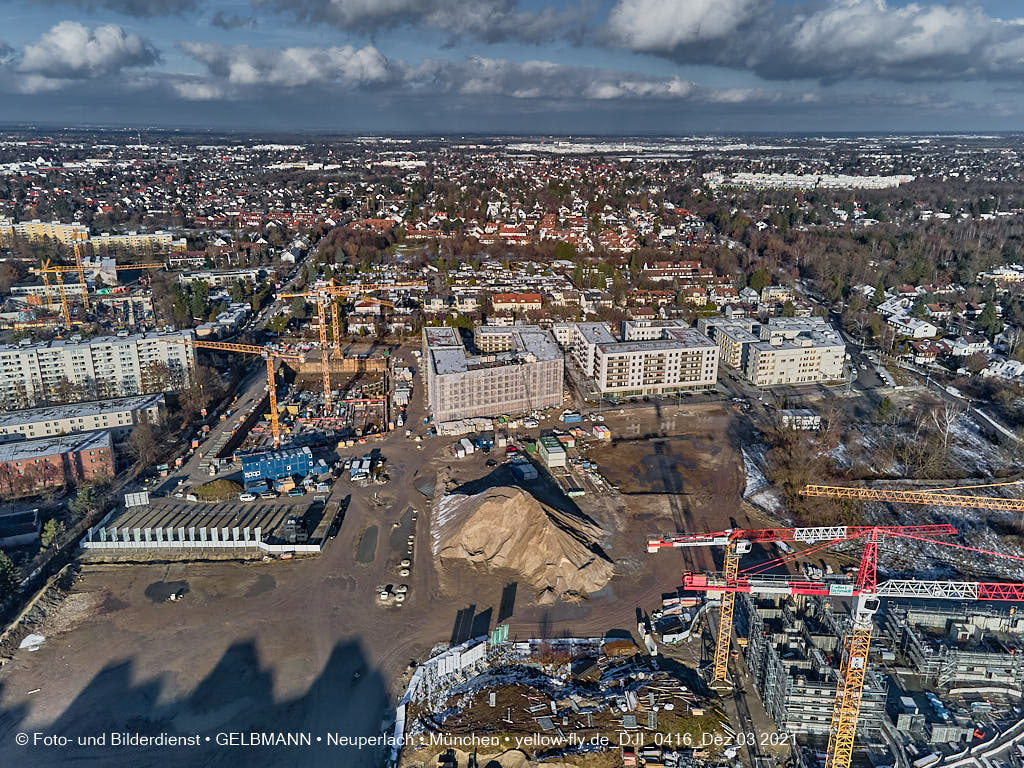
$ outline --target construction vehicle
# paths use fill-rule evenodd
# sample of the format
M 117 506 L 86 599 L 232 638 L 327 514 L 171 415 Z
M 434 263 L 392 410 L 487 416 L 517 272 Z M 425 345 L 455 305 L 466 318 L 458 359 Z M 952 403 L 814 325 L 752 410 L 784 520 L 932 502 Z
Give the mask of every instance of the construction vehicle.
M 725 546 L 722 576 L 688 573 L 683 576 L 683 588 L 722 594 L 720 617 L 712 670 L 712 687 L 729 688 L 727 673 L 736 592 L 853 597 L 852 625 L 844 644 L 826 758 L 826 768 L 850 768 L 870 644 L 872 620 L 883 598 L 925 598 L 955 600 L 1024 601 L 1024 584 L 962 581 L 892 580 L 877 584 L 878 542 L 888 537 L 902 537 L 1007 559 L 1024 560 L 1014 555 L 987 551 L 935 538 L 956 535 L 956 528 L 947 524 L 912 526 L 832 526 L 780 529 L 743 530 L 733 529 L 714 533 L 670 536 L 648 540 L 648 552 L 656 552 L 663 548 Z M 782 556 L 745 570 L 760 572 L 798 559 L 820 550 L 851 539 L 865 542 L 855 582 L 837 580 L 810 580 L 785 576 L 740 576 L 739 559 L 756 543 L 781 543 L 787 546 Z M 912 491 L 852 488 L 832 486 L 806 486 L 802 491 L 809 496 L 888 501 L 950 507 L 1024 511 L 1024 500 L 954 494 L 949 491 L 1020 484 L 1016 481 L 990 484 Z M 790 543 L 811 545 L 797 552 Z
M 261 346 L 224 342 L 197 340 L 182 340 L 172 339 L 173 342 L 189 345 L 193 347 L 245 354 L 255 354 L 263 357 L 266 362 L 271 428 L 274 448 L 278 448 L 280 441 L 280 430 L 274 366 L 275 359 L 288 360 L 300 362 L 304 359 L 300 356 L 277 352 Z

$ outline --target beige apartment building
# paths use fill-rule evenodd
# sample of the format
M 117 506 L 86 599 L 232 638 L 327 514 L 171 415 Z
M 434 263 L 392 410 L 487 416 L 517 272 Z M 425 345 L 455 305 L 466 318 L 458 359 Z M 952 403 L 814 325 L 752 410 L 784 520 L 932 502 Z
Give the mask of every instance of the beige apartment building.
M 815 331 L 797 335 L 791 339 L 776 334 L 768 340 L 747 345 L 746 377 L 756 386 L 768 386 L 842 380 L 843 376 L 843 365 L 845 357 L 845 345 L 835 331 Z
M 86 226 L 79 224 L 64 224 L 57 222 L 44 222 L 38 219 L 24 222 L 14 222 L 10 219 L 0 217 L 0 242 L 7 243 L 15 237 L 27 240 L 39 240 L 47 238 L 57 241 L 65 245 L 70 245 L 76 242 L 85 244 L 89 239 L 89 231 Z

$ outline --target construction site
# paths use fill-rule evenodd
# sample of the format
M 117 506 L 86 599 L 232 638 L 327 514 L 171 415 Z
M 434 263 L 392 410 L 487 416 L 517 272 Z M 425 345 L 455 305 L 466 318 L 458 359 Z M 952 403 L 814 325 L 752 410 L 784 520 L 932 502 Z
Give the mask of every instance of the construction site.
M 67 638 L 99 661 L 69 673 L 83 693 L 65 715 L 79 727 L 97 722 L 88 704 L 109 695 L 104 670 L 128 647 L 101 630 L 108 621 L 129 635 L 135 664 L 153 664 L 184 642 L 207 662 L 203 670 L 175 662 L 168 673 L 183 690 L 202 690 L 204 696 L 173 695 L 153 718 L 186 720 L 207 711 L 210 686 L 228 701 L 261 684 L 264 669 L 286 672 L 256 719 L 267 723 L 316 721 L 313 710 L 345 711 L 365 734 L 389 734 L 402 749 L 351 755 L 351 765 L 459 766 L 749 766 L 952 768 L 1008 763 L 1024 730 L 1015 603 L 1024 599 L 1019 538 L 1005 532 L 1024 509 L 1014 478 L 986 497 L 984 478 L 909 482 L 805 481 L 796 492 L 854 516 L 858 525 L 799 525 L 786 506 L 754 497 L 777 492 L 755 433 L 769 422 L 765 414 L 698 399 L 576 411 L 544 332 L 528 326 L 482 334 L 476 351 L 452 328 L 429 328 L 420 345 L 393 348 L 340 342 L 341 298 L 387 291 L 391 285 L 365 284 L 282 294 L 314 305 L 319 342 L 256 344 L 193 337 L 179 340 L 221 371 L 234 359 L 260 362 L 177 465 L 155 469 L 148 506 L 126 508 L 90 533 L 88 545 L 130 544 L 127 557 L 89 552 L 72 595 L 88 606 L 75 621 L 35 627 Z M 53 689 L 45 671 L 15 655 L 18 690 Z M 232 650 L 206 631 L 214 623 L 243 648 L 253 623 L 261 625 L 260 652 Z M 185 582 L 184 600 L 157 606 L 146 591 Z M 211 482 L 238 481 L 237 495 L 216 501 L 200 498 Z M 314 636 L 337 637 L 340 625 L 351 642 L 341 657 Z M 58 643 L 41 643 L 35 657 L 59 663 L 64 652 Z M 163 633 L 171 609 L 183 629 L 172 639 Z M 126 694 L 140 706 L 154 694 L 143 686 Z M 137 567 L 120 570 L 108 564 L 128 558 Z

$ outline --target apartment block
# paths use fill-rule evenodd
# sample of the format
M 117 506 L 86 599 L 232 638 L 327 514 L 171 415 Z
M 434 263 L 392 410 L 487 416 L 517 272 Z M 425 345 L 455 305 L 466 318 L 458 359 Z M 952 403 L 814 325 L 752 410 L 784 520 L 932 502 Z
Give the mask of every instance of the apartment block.
M 206 270 L 194 272 L 183 273 L 178 276 L 179 282 L 184 285 L 190 285 L 201 281 L 206 283 L 211 287 L 232 287 L 239 281 L 251 284 L 257 283 L 268 274 L 266 268 L 239 268 L 224 270 Z
M 664 338 L 665 329 L 688 328 L 689 324 L 682 320 L 634 320 L 621 322 L 620 337 L 623 341 L 639 341 L 654 340 Z
M 479 329 L 474 339 L 479 347 L 494 350 L 477 355 L 468 353 L 457 330 L 449 327 L 427 327 L 423 329 L 424 361 L 427 400 L 435 423 L 467 418 L 490 417 L 504 414 L 517 415 L 560 405 L 562 401 L 564 357 L 551 334 L 537 326 L 488 327 Z
M 51 488 L 57 488 L 93 480 L 102 480 L 114 477 L 115 471 L 112 441 L 110 432 L 92 432 L 87 434 L 0 443 L 0 492 L 13 496 L 29 495 Z
M 161 424 L 166 416 L 165 396 L 162 392 L 156 394 L 97 401 L 0 413 L 0 435 L 18 435 L 30 440 L 83 432 L 109 430 L 115 439 L 122 439 L 128 435 L 136 424 L 144 420 L 152 424 Z
M 756 386 L 769 386 L 842 380 L 843 376 L 843 365 L 845 358 L 845 345 L 838 333 L 821 318 L 773 318 L 759 328 L 761 341 L 745 344 L 746 356 L 743 369 L 746 377 Z
M 187 242 L 185 238 L 175 240 L 171 233 L 164 231 L 159 231 L 152 233 L 144 233 L 130 232 L 126 234 L 116 234 L 104 233 L 89 239 L 89 244 L 98 252 L 113 250 L 132 251 L 141 251 L 148 250 L 164 252 L 184 252 L 187 248 Z
M 712 337 L 719 348 L 722 362 L 734 369 L 743 370 L 747 360 L 747 353 L 750 345 L 758 342 L 761 338 L 750 330 L 748 324 L 730 323 L 730 324 L 715 325 Z
M 618 399 L 696 391 L 712 388 L 717 380 L 719 349 L 706 335 L 675 321 L 634 321 L 623 324 L 623 341 L 617 341 L 602 323 L 562 324 L 556 334 L 564 339 L 563 348 L 568 349 L 574 362 L 586 376 L 593 380 L 598 391 L 607 396 Z
M 1019 689 L 1024 683 L 1024 615 L 1014 611 L 974 606 L 952 608 L 946 607 L 911 607 L 898 605 L 887 609 L 883 628 L 891 646 L 908 666 L 927 683 L 941 687 L 964 686 L 1007 686 Z
M 44 222 L 38 219 L 22 222 L 14 222 L 9 219 L 0 219 L 0 242 L 7 243 L 13 238 L 28 240 L 41 240 L 46 238 L 57 241 L 65 245 L 70 245 L 77 242 L 84 243 L 89 240 L 89 231 L 86 226 L 79 224 L 64 224 L 57 222 Z
M 122 337 L 105 336 L 82 340 L 64 339 L 32 344 L 0 346 L 0 406 L 6 409 L 26 408 L 48 403 L 121 397 L 180 388 L 191 378 L 196 366 L 195 351 L 187 342 L 194 338 L 191 330 L 167 333 L 130 335 Z
M 763 287 L 760 294 L 760 301 L 765 304 L 782 303 L 794 300 L 794 293 L 791 287 L 779 285 L 771 285 Z
M 553 330 L 556 340 L 564 350 L 568 352 L 576 365 L 589 376 L 593 375 L 598 346 L 604 344 L 613 344 L 617 341 L 606 324 L 598 322 L 588 323 L 556 323 Z

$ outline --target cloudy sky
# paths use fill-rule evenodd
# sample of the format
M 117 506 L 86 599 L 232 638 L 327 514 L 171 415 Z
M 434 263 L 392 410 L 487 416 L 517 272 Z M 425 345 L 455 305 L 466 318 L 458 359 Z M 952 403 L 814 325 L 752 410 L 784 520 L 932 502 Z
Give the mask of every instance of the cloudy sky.
M 1024 130 L 1024 4 L 1016 0 L 619 0 L 502 0 L 4 0 L 0 39 L 0 124 L 101 125 L 404 132 L 654 133 L 792 131 Z

